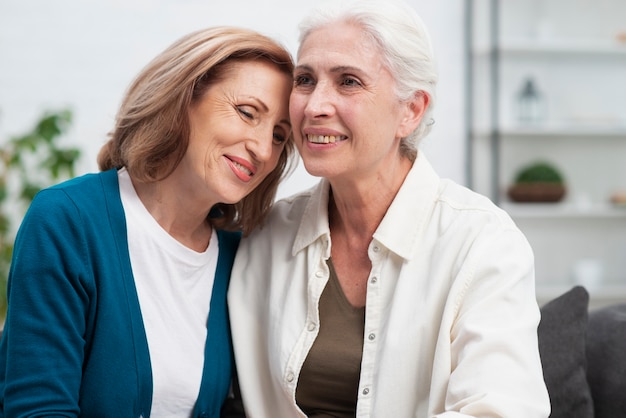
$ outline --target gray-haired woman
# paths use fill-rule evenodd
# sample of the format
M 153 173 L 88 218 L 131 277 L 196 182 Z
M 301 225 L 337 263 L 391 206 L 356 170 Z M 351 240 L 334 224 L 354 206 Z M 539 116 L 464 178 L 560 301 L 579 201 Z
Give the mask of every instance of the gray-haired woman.
M 360 0 L 339 9 L 324 8 L 304 21 L 289 108 L 296 143 L 308 172 L 323 179 L 315 188 L 279 202 L 270 214 L 268 225 L 243 240 L 235 262 L 229 297 L 234 347 L 244 405 L 250 417 L 518 417 L 546 417 L 549 412 L 549 399 L 543 379 L 537 339 L 539 312 L 535 297 L 533 255 L 526 239 L 510 218 L 486 198 L 452 182 L 439 178 L 417 145 L 431 127 L 437 77 L 428 34 L 412 7 L 386 0 Z

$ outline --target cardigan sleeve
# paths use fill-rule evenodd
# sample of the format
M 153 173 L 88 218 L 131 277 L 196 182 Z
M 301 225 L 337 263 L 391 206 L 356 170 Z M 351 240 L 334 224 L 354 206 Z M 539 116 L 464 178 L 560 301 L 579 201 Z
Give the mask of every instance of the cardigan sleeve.
M 79 416 L 79 396 L 85 343 L 84 338 L 90 298 L 93 294 L 93 275 L 90 271 L 85 238 L 80 213 L 62 189 L 43 190 L 36 196 L 23 221 L 16 239 L 8 286 L 9 303 L 0 358 L 6 359 L 6 363 L 0 366 L 0 374 L 4 413 L 6 417 L 39 415 L 54 416 Z

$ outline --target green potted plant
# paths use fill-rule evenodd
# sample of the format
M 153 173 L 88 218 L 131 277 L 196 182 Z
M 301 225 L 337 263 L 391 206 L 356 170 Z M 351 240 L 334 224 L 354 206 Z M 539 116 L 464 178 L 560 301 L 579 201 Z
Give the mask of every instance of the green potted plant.
M 521 168 L 515 176 L 513 184 L 508 188 L 508 195 L 511 200 L 517 202 L 559 202 L 567 193 L 563 176 L 560 172 L 553 164 L 543 161 L 537 161 Z

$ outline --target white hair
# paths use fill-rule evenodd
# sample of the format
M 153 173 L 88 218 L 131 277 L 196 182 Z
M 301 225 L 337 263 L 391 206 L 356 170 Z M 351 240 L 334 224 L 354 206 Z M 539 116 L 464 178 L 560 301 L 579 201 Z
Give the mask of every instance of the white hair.
M 414 158 L 418 142 L 429 133 L 434 122 L 432 115 L 436 97 L 435 91 L 438 75 L 430 38 L 426 27 L 414 8 L 403 2 L 395 0 L 349 0 L 341 3 L 335 0 L 313 10 L 300 24 L 300 47 L 312 31 L 338 22 L 350 22 L 359 25 L 379 48 L 385 65 L 394 77 L 396 84 L 396 94 L 400 100 L 408 100 L 420 91 L 426 94 L 431 98 L 428 107 L 420 123 L 414 131 L 402 140 L 401 146 Z

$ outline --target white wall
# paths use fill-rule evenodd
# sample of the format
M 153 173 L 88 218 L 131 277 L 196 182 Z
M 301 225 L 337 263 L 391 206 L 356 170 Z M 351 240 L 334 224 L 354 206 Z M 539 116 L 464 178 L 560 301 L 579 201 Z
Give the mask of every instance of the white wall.
M 0 2 L 0 141 L 23 132 L 30 127 L 44 110 L 70 107 L 74 113 L 74 122 L 66 141 L 83 148 L 83 157 L 79 166 L 79 173 L 98 170 L 95 161 L 97 153 L 113 123 L 116 110 L 125 88 L 136 74 L 149 60 L 177 38 L 193 30 L 214 25 L 235 25 L 253 28 L 280 40 L 295 54 L 297 43 L 297 24 L 311 6 L 311 2 L 300 0 L 275 0 L 255 1 L 231 0 L 224 2 L 192 0 L 4 0 Z M 442 176 L 465 183 L 463 92 L 463 29 L 462 0 L 439 2 L 424 0 L 410 0 L 429 27 L 438 56 L 440 73 L 439 100 L 435 115 L 436 123 L 432 134 L 424 140 L 422 147 Z M 282 197 L 316 182 L 300 166 L 278 192 Z

